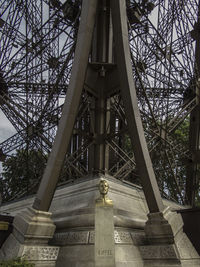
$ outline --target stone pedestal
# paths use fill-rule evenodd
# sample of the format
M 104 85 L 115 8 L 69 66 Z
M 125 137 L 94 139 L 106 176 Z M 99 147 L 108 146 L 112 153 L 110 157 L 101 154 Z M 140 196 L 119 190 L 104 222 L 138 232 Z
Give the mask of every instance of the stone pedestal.
M 115 267 L 164 267 L 191 266 L 195 267 L 200 266 L 199 257 L 187 237 L 182 230 L 182 219 L 169 209 L 166 209 L 164 213 L 152 214 L 147 215 L 148 211 L 142 190 L 137 186 L 123 183 L 109 176 L 103 176 L 90 177 L 83 179 L 69 185 L 57 189 L 51 206 L 52 218 L 56 226 L 56 230 L 54 234 L 54 226 L 50 218 L 50 213 L 41 213 L 28 208 L 34 199 L 30 198 L 0 206 L 0 213 L 9 213 L 13 215 L 23 210 L 22 215 L 17 215 L 15 219 L 13 235 L 9 237 L 14 242 L 6 242 L 3 249 L 4 253 L 15 256 L 27 254 L 31 255 L 32 259 L 44 259 L 37 263 L 42 263 L 46 264 L 49 258 L 49 266 L 53 266 L 58 250 L 58 245 L 60 248 L 56 263 L 56 267 L 94 267 L 95 259 L 94 251 L 95 247 L 95 200 L 99 197 L 98 184 L 101 179 L 106 179 L 110 186 L 108 197 L 113 200 L 114 226 L 115 256 Z M 179 209 L 182 207 L 170 201 L 164 200 L 165 207 L 170 206 L 174 209 Z M 34 229 L 33 225 L 38 225 L 37 235 L 30 238 L 32 230 Z M 41 224 L 46 225 L 43 229 L 44 234 L 38 232 Z M 53 235 L 50 246 L 48 246 L 48 240 Z M 13 244 L 9 252 L 9 243 Z M 39 255 L 40 250 L 46 252 Z M 46 228 L 52 229 L 45 233 Z M 17 252 L 15 252 L 15 241 L 16 243 Z
M 53 236 L 55 230 L 55 226 L 51 218 L 51 213 L 47 212 L 38 211 L 31 208 L 30 207 L 16 216 L 13 223 L 13 231 L 8 238 L 4 243 L 1 249 L 1 259 L 9 259 L 19 257 L 24 257 L 29 261 L 34 263 L 36 267 L 40 267 L 55 266 L 55 265 L 59 250 L 59 248 L 55 246 L 49 246 L 48 242 Z
M 115 252 L 114 237 L 114 233 L 113 212 L 113 207 L 111 206 L 97 206 L 95 210 L 95 267 L 115 267 Z
M 144 266 L 148 267 L 173 266 L 177 267 L 178 266 L 191 266 L 196 267 L 200 266 L 200 258 L 190 241 L 186 235 L 183 231 L 183 222 L 180 214 L 171 211 L 169 207 L 161 213 L 150 213 L 148 216 L 148 220 L 145 227 L 145 231 L 147 239 L 147 245 L 140 246 L 140 250 L 143 260 L 144 258 Z
M 113 200 L 113 213 L 111 217 L 112 210 L 103 211 L 99 216 L 112 220 L 114 225 L 114 233 L 115 263 L 115 267 L 144 267 L 138 246 L 144 238 L 144 227 L 146 219 L 146 207 L 144 203 L 144 197 L 142 192 L 139 188 L 126 185 L 115 179 L 108 176 L 100 175 L 69 186 L 63 190 L 63 197 L 60 193 L 59 199 L 60 207 L 53 203 L 52 207 L 53 215 L 57 227 L 52 242 L 53 245 L 60 246 L 60 250 L 56 267 L 95 267 L 95 221 L 101 223 L 100 228 L 105 224 L 106 236 L 110 230 L 113 234 L 113 230 L 106 229 L 108 222 L 97 219 L 99 212 L 97 215 L 95 208 L 96 199 L 99 198 L 99 193 L 98 186 L 101 179 L 105 179 L 109 182 L 110 189 L 108 193 L 108 198 Z M 105 239 L 104 244 L 104 251 L 101 251 L 102 254 L 110 254 L 110 245 L 108 248 Z M 108 265 L 100 265 L 104 267 Z
M 106 195 L 108 192 L 108 184 L 106 180 L 101 180 L 99 184 L 103 184 L 103 193 L 105 190 L 105 194 L 102 194 L 100 198 L 96 200 L 95 207 L 95 250 L 94 248 L 95 256 L 95 267 L 115 267 L 115 254 L 114 231 L 114 223 L 113 204 L 111 200 L 106 197 Z

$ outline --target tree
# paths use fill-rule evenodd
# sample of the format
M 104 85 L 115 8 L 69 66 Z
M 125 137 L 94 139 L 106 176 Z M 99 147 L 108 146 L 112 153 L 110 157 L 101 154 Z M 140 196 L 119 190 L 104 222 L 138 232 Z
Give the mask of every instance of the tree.
M 167 133 L 167 137 L 165 142 L 165 139 L 161 140 L 160 145 L 153 152 L 152 160 L 153 162 L 154 168 L 158 181 L 161 192 L 164 196 L 176 201 L 184 205 L 186 197 L 185 194 L 187 174 L 188 159 L 189 153 L 188 154 L 189 146 L 189 131 L 190 119 L 188 115 L 176 129 L 170 133 Z M 176 150 L 171 148 L 172 146 L 176 147 Z M 172 143 L 172 140 L 176 140 L 176 141 Z M 185 151 L 188 153 L 181 153 Z
M 7 201 L 10 200 L 35 193 L 37 189 L 43 173 L 47 160 L 47 156 L 42 153 L 41 151 L 37 150 L 27 150 L 23 149 L 21 150 L 17 150 L 16 155 L 13 157 L 7 158 L 2 165 L 3 168 L 2 177 L 0 181 L 0 193 L 1 191 L 3 201 Z

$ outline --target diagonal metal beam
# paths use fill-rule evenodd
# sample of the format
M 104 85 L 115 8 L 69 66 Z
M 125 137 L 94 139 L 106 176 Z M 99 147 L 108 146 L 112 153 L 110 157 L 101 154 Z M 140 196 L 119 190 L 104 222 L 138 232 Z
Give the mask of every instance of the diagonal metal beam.
M 92 43 L 92 35 L 96 16 L 97 4 L 98 0 L 83 0 L 81 19 L 79 31 L 71 79 L 67 93 L 62 115 L 54 144 L 35 200 L 33 206 L 36 209 L 46 211 L 49 209 L 54 193 L 61 169 L 69 143 L 77 114 L 82 91 L 84 86 L 85 75 L 87 70 L 90 47 Z M 121 93 L 125 107 L 125 111 L 131 137 L 135 152 L 136 163 L 139 169 L 145 195 L 150 212 L 161 212 L 164 208 L 156 180 L 149 155 L 147 147 L 139 111 L 133 78 L 130 53 L 130 49 L 128 39 L 128 35 L 126 11 L 126 1 L 118 0 L 111 0 L 111 11 L 113 20 L 115 55 L 117 63 L 117 68 L 120 80 Z
M 78 110 L 81 95 L 84 84 L 85 76 L 88 63 L 88 59 L 91 45 L 92 41 L 92 36 L 95 22 L 97 6 L 97 0 L 83 0 L 81 18 L 76 48 L 75 55 L 69 87 L 67 91 L 66 98 L 63 110 L 54 144 L 38 191 L 37 195 L 33 204 L 33 208 L 44 211 L 48 211 L 51 203 L 59 176 L 63 161 L 65 157 L 76 117 Z
M 123 99 L 128 126 L 131 139 L 134 149 L 136 163 L 138 167 L 140 174 L 144 192 L 148 206 L 150 212 L 161 212 L 164 208 L 158 186 L 153 169 L 150 157 L 148 151 L 145 138 L 139 111 L 135 87 L 133 79 L 130 50 L 128 38 L 127 20 L 126 9 L 126 1 L 118 0 L 111 0 L 111 9 L 113 24 L 114 41 L 115 53 L 120 81 L 121 89 L 121 94 Z

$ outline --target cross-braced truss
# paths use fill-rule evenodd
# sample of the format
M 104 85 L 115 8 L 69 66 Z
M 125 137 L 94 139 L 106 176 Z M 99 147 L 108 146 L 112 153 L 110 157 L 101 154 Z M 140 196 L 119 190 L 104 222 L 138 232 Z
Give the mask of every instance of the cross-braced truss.
M 199 109 L 199 86 L 198 82 L 199 74 L 199 23 L 198 18 L 199 2 L 194 0 L 159 0 L 152 1 L 144 0 L 127 0 L 127 14 L 132 65 L 134 78 L 136 86 L 139 106 L 149 150 L 161 191 L 164 196 L 182 203 L 194 203 L 199 188 L 198 167 L 199 158 L 198 154 L 199 125 L 192 122 L 198 117 Z M 59 119 L 61 115 L 63 100 L 68 87 L 79 25 L 81 6 L 81 0 L 69 0 L 65 1 L 55 0 L 20 0 L 6 1 L 0 0 L 0 10 L 1 14 L 0 23 L 0 107 L 15 128 L 17 133 L 0 144 L 2 155 L 11 155 L 17 148 L 34 149 L 49 153 L 55 136 Z M 109 89 L 105 93 L 103 102 L 95 88 L 91 88 L 86 79 L 84 89 L 73 133 L 63 169 L 61 181 L 72 180 L 82 177 L 91 172 L 105 171 L 118 179 L 138 183 L 139 179 L 134 157 L 129 138 L 123 104 L 119 91 L 112 79 L 112 83 Z M 112 71 L 112 66 L 100 65 L 92 60 L 92 50 L 90 62 L 91 71 L 101 73 Z M 104 150 L 105 158 L 102 164 L 100 156 L 94 156 L 95 145 Z M 184 125 L 188 126 L 188 130 L 182 138 L 180 134 Z M 104 125 L 96 125 L 96 116 L 102 116 L 101 120 Z M 101 148 L 102 138 L 104 144 Z

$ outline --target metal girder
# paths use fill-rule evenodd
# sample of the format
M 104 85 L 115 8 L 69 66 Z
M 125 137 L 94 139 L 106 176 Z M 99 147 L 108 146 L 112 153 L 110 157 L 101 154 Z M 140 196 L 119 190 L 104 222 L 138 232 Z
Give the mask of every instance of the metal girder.
M 65 104 L 64 104 L 62 116 L 59 123 L 59 126 L 55 141 L 49 158 L 48 163 L 35 200 L 33 206 L 33 208 L 40 210 L 48 210 L 50 206 L 59 176 L 65 155 L 66 154 L 74 124 L 80 100 L 84 82 L 87 67 L 89 54 L 91 46 L 91 43 L 95 20 L 95 16 L 97 3 L 97 0 L 87 1 L 83 0 L 82 8 L 81 19 L 78 35 L 74 61 L 69 87 L 67 92 Z
M 194 44 L 198 33 L 197 20 L 198 2 L 193 0 L 181 1 L 151 1 L 151 12 L 147 6 L 149 1 L 126 1 L 126 6 L 128 17 L 128 32 L 133 74 L 135 81 L 138 103 L 143 124 L 148 147 L 154 166 L 157 178 L 162 194 L 183 203 L 186 179 L 184 168 L 192 161 L 192 154 L 187 146 L 187 142 L 180 142 L 176 135 L 187 121 L 190 113 L 196 116 L 196 107 L 195 92 L 191 93 L 194 88 Z M 6 48 L 12 49 L 12 54 L 7 53 L 0 65 L 3 76 L 0 88 L 4 91 L 5 83 L 9 90 L 5 96 L 0 92 L 0 98 L 3 103 L 0 107 L 18 132 L 20 147 L 17 143 L 17 139 L 13 135 L 13 148 L 10 140 L 0 145 L 7 152 L 9 146 L 9 153 L 17 147 L 42 148 L 44 153 L 48 152 L 51 148 L 57 128 L 56 122 L 52 127 L 52 119 L 48 120 L 46 115 L 52 113 L 56 117 L 54 110 L 63 103 L 70 79 L 79 20 L 80 5 L 76 11 L 77 19 L 69 21 L 64 13 L 64 7 L 59 0 L 52 4 L 48 1 L 36 0 L 21 1 L 17 7 L 18 1 L 9 2 L 0 0 L 1 17 L 0 28 L 1 41 L 5 40 L 10 45 Z M 101 1 L 98 13 L 91 53 L 84 86 L 77 118 L 68 150 L 67 158 L 73 155 L 66 165 L 66 180 L 68 176 L 75 179 L 86 173 L 100 169 L 93 164 L 95 149 L 102 140 L 106 142 L 105 150 L 107 154 L 106 166 L 104 170 L 119 179 L 136 182 L 138 176 L 132 152 L 128 150 L 129 140 L 126 117 L 124 111 L 125 106 L 119 94 L 120 90 L 118 72 L 112 53 L 113 49 L 113 30 L 110 23 L 109 1 Z M 100 95 L 99 91 L 103 91 L 104 105 L 104 111 L 102 115 L 106 124 L 105 135 L 97 135 L 95 125 L 95 115 Z M 105 85 L 102 90 L 95 79 L 104 73 Z M 10 25 L 9 21 L 13 22 L 16 16 L 19 24 Z M 191 122 L 194 137 L 198 132 Z M 84 153 L 80 156 L 79 152 L 85 143 Z M 27 33 L 22 29 L 27 23 Z M 98 58 L 103 60 L 108 62 L 97 62 Z M 27 6 L 31 12 L 25 13 Z M 14 35 L 16 42 L 11 41 Z M 136 16 L 139 9 L 140 16 Z M 6 17 L 9 12 L 10 18 Z
M 200 26 L 200 1 L 197 2 L 199 3 L 198 10 L 198 17 L 194 31 L 196 31 L 195 38 L 196 43 L 195 47 L 195 51 L 194 74 L 194 85 L 196 97 L 195 98 L 196 108 L 191 111 L 190 118 L 190 128 L 189 143 L 190 151 L 192 154 L 192 159 L 188 167 L 188 175 L 186 183 L 187 202 L 194 207 L 199 198 L 198 193 L 199 195 L 200 181 L 200 159 L 199 155 L 200 147 L 200 95 L 200 83 L 199 85 L 200 77 L 200 35 L 198 30 L 197 30 Z
M 32 125 L 46 125 L 45 117 L 59 105 L 60 99 L 65 93 L 67 89 L 67 85 L 71 71 L 71 64 L 73 60 L 74 46 L 75 39 L 74 28 L 65 21 L 63 14 L 61 15 L 59 10 L 53 11 L 49 7 L 48 19 L 43 17 L 43 10 L 45 7 L 43 1 L 39 0 L 35 1 L 30 0 L 23 4 L 23 1 L 12 1 L 12 4 L 7 6 L 0 0 L 0 6 L 2 10 L 2 17 L 0 25 L 2 59 L 1 60 L 0 69 L 3 76 L 3 81 L 7 87 L 7 92 L 0 92 L 1 102 L 1 109 L 19 133 Z M 47 147 L 51 146 L 54 138 L 50 137 L 51 133 L 47 131 L 45 140 L 43 134 L 45 128 L 40 129 L 41 133 L 37 134 L 43 137 L 43 144 L 45 141 Z M 59 40 L 61 35 L 67 36 L 64 44 L 58 47 Z M 30 135 L 22 135 L 25 143 L 30 137 Z M 57 65 L 51 65 L 56 62 L 48 62 L 52 58 L 57 60 Z M 46 127 L 46 130 L 52 127 Z M 13 24 L 16 19 L 17 23 Z M 45 82 L 46 76 L 48 80 Z M 5 56 L 2 55 L 6 52 Z
M 128 39 L 128 32 L 126 18 L 126 9 L 125 2 L 116 0 L 111 2 L 111 6 L 113 23 L 113 27 L 116 57 L 120 80 L 121 93 L 122 95 L 125 108 L 130 137 L 134 148 L 134 152 L 136 161 L 140 174 L 144 192 L 146 199 L 150 212 L 161 212 L 164 208 L 158 187 L 151 162 L 146 143 L 139 111 L 138 106 L 136 93 L 132 75 L 132 69 L 130 59 L 130 51 Z
M 81 21 L 78 37 L 71 79 L 67 93 L 62 115 L 55 141 L 50 157 L 35 200 L 33 206 L 36 209 L 47 211 L 51 203 L 61 168 L 69 143 L 79 104 L 84 83 L 91 43 L 97 5 L 97 1 L 83 1 Z M 136 159 L 137 165 L 140 171 L 145 195 L 150 212 L 158 212 L 163 210 L 163 205 L 152 167 L 145 140 L 141 121 L 137 104 L 137 99 L 132 75 L 131 74 L 131 68 L 128 37 L 128 32 L 126 20 L 126 9 L 125 2 L 119 1 L 111 1 L 111 9 L 113 24 L 115 48 L 115 55 L 117 63 L 118 74 L 120 78 L 120 86 L 126 113 L 131 138 L 135 149 L 134 151 Z M 105 101 L 103 93 L 104 89 L 104 79 L 105 73 L 102 68 L 98 78 L 99 92 L 97 103 L 97 114 L 95 132 L 100 139 L 96 140 L 97 146 L 95 149 L 96 158 L 93 167 L 102 171 L 105 169 L 104 161 L 106 157 L 105 148 L 105 139 L 101 139 L 105 133 Z M 97 58 L 101 63 L 106 60 L 104 52 L 100 57 L 97 47 Z M 108 2 L 104 1 L 106 9 L 108 7 Z M 103 44 L 107 45 L 107 39 Z

